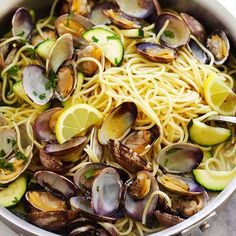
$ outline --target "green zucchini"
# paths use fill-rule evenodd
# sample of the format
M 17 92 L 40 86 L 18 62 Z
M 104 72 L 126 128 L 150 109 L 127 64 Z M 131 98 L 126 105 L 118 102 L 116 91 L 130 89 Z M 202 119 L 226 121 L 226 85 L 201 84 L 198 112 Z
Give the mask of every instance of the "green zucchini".
M 56 41 L 54 40 L 48 39 L 42 42 L 37 45 L 36 44 L 35 51 L 41 58 L 42 58 L 46 60 L 48 57 L 52 48 Z
M 140 38 L 144 37 L 144 31 L 141 29 L 124 29 L 126 30 L 121 30 L 122 33 L 125 37 L 130 38 Z
M 232 171 L 229 175 L 229 172 L 226 171 L 210 171 L 213 172 L 213 175 L 210 174 L 207 170 L 201 169 L 194 169 L 193 172 L 195 178 L 197 182 L 203 186 L 205 188 L 209 190 L 218 191 L 220 191 L 224 189 L 231 181 L 234 177 L 235 175 Z M 214 176 L 214 172 L 215 172 L 216 175 L 220 173 L 220 176 Z
M 0 205 L 6 207 L 10 207 L 15 205 L 18 203 L 25 193 L 27 188 L 27 180 L 25 176 L 21 176 L 18 178 L 13 182 L 9 184 L 7 188 L 0 191 Z
M 124 51 L 124 47 L 119 37 L 114 33 L 113 32 L 106 29 L 100 27 L 96 27 L 89 30 L 83 33 L 83 38 L 89 42 L 94 42 L 100 45 L 104 52 L 105 57 L 115 66 L 120 66 L 123 60 Z
M 219 127 L 215 127 L 209 126 L 197 120 L 191 120 L 188 126 L 189 135 L 189 139 L 194 142 L 200 145 L 205 146 L 209 146 L 216 145 L 223 142 L 227 140 L 231 137 L 231 130 Z
M 81 88 L 83 83 L 84 77 L 83 73 L 79 72 L 77 77 L 78 79 L 77 78 L 77 83 L 76 88 L 74 92 L 70 98 L 63 102 L 62 101 L 62 106 L 64 107 L 68 107 L 75 104 L 71 103 L 73 102 L 73 98 L 77 95 L 76 94 L 80 92 Z M 78 103 L 79 103 L 79 101 L 75 101 Z
M 32 101 L 30 99 L 26 94 L 23 87 L 22 81 L 20 81 L 16 83 L 13 86 L 13 90 L 17 96 L 18 96 L 23 99 L 23 100 L 29 104 L 34 108 L 39 111 L 43 111 L 49 108 L 50 104 L 49 101 L 47 104 L 43 105 L 38 105 L 36 104 Z

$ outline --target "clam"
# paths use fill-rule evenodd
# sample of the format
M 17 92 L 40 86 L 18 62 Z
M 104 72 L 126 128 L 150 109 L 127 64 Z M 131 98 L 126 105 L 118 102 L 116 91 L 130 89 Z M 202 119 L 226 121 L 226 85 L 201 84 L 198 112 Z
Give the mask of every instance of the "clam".
M 228 116 L 214 115 L 216 116 L 212 116 L 208 118 L 207 117 L 207 121 L 209 120 L 213 120 L 221 122 L 225 122 L 233 124 L 236 124 L 236 117 L 234 116 Z
M 38 226 L 47 230 L 55 232 L 61 230 L 63 230 L 67 224 L 69 222 L 77 218 L 78 216 L 78 212 L 70 210 L 66 210 L 68 211 L 48 211 L 50 212 L 35 211 L 28 214 L 28 220 L 32 223 Z
M 177 48 L 187 44 L 190 38 L 190 32 L 187 26 L 183 20 L 179 17 L 178 16 L 168 12 L 165 12 L 158 16 L 155 23 L 156 29 L 159 32 L 168 21 L 168 24 L 163 33 L 161 34 L 160 39 L 161 44 L 168 47 L 173 48 Z
M 0 159 L 7 158 L 11 153 L 14 149 L 16 145 L 17 141 L 16 131 L 13 129 L 8 128 L 4 128 L 0 130 Z
M 58 107 L 57 108 L 53 108 L 43 112 L 44 113 L 39 114 L 35 120 L 33 127 L 34 132 L 37 138 L 42 141 L 49 142 L 54 142 L 56 141 L 56 137 L 52 130 L 51 128 L 50 130 L 49 124 L 51 117 L 57 112 L 62 110 L 62 108 Z
M 73 40 L 71 35 L 69 34 L 63 34 L 62 36 L 58 38 L 56 42 L 52 48 L 50 52 L 49 58 L 47 59 L 46 66 L 46 70 L 49 75 L 55 75 L 55 74 L 64 61 L 65 61 L 72 58 L 74 46 L 73 48 Z
M 87 44 L 76 51 L 76 59 L 78 60 L 84 57 L 91 57 L 96 59 L 99 61 L 101 61 L 102 53 L 103 53 L 100 47 L 93 43 L 89 43 Z M 92 61 L 85 61 L 78 64 L 77 69 L 82 72 L 87 76 L 91 76 L 97 71 L 98 67 L 96 63 Z
M 112 23 L 120 28 L 125 29 L 138 29 L 142 27 L 141 23 L 137 20 L 127 15 L 123 12 L 119 10 L 109 9 L 104 9 L 103 12 L 112 22 Z
M 119 205 L 120 200 L 122 191 L 122 183 L 120 179 L 120 177 L 116 170 L 114 168 L 108 167 L 109 168 L 104 168 L 95 179 L 92 186 L 92 207 L 95 213 L 102 216 L 108 216 L 108 217 L 113 215 L 117 212 Z
M 99 143 L 98 138 L 98 132 L 97 128 L 94 127 L 91 132 L 90 145 L 90 147 L 93 152 L 98 159 L 101 160 L 103 156 L 103 146 Z
M 98 138 L 100 143 L 104 145 L 106 145 L 109 139 L 116 140 L 120 140 L 124 138 L 130 130 L 134 123 L 136 119 L 137 115 L 137 106 L 132 102 L 124 102 L 119 106 L 114 109 L 105 119 L 102 124 L 101 128 L 99 129 Z
M 189 50 L 190 51 L 191 51 L 194 57 L 203 64 L 207 64 L 209 60 L 209 59 L 208 55 L 204 52 L 194 39 L 191 38 L 187 46 Z
M 196 195 L 200 194 L 204 192 L 204 189 L 199 185 L 192 180 L 193 179 L 182 177 L 177 175 L 169 174 L 165 174 L 161 176 L 158 176 L 157 178 L 158 182 L 166 189 L 170 191 L 171 192 L 176 193 L 182 195 Z
M 28 191 L 25 195 L 27 201 L 35 208 L 39 210 L 44 212 L 55 211 L 64 211 L 68 209 L 66 202 L 54 196 L 52 193 L 43 191 Z
M 174 60 L 177 56 L 176 51 L 173 49 L 167 47 L 163 47 L 157 44 L 153 43 L 143 42 L 145 43 L 140 43 L 136 44 L 137 51 L 146 58 L 155 62 L 164 63 L 168 63 Z
M 65 14 L 56 19 L 55 24 L 56 29 L 58 34 L 61 36 L 65 34 L 70 34 L 72 37 L 75 45 L 78 46 L 85 43 L 86 41 L 82 38 L 82 34 L 87 30 L 93 27 L 94 25 L 86 18 L 80 15 L 75 14 L 71 15 L 69 14 Z
M 33 30 L 33 26 L 34 27 L 32 18 L 28 10 L 28 9 L 22 7 L 22 8 L 17 9 L 12 19 L 12 32 L 13 36 L 20 36 L 26 39 L 28 38 Z
M 46 39 L 42 38 L 42 36 L 40 34 L 36 33 L 32 35 L 30 40 L 32 45 L 35 46 L 36 46 L 42 42 L 49 39 L 51 40 L 55 40 L 56 42 L 57 36 L 56 31 L 48 28 L 44 28 L 43 31 L 42 31 L 45 38 Z
M 109 216 L 102 216 L 98 214 L 95 213 L 92 207 L 91 201 L 91 197 L 85 196 L 80 196 L 76 197 L 72 197 L 70 200 L 70 204 L 72 208 L 80 212 L 81 212 L 89 217 L 98 221 L 114 222 L 115 221 L 123 217 L 124 217 L 124 215 L 122 211 L 117 211 L 114 215 L 107 217 Z
M 183 144 L 179 143 L 180 144 L 176 144 L 170 145 L 164 148 L 160 151 L 158 155 L 157 160 L 160 165 L 166 172 L 171 173 L 185 173 L 190 172 L 200 164 L 203 158 L 203 151 L 198 147 L 192 144 L 182 143 Z
M 145 18 L 149 16 L 154 10 L 154 4 L 152 0 L 135 0 L 131 1 L 121 0 L 116 0 L 116 2 L 120 8 L 121 11 L 130 16 L 140 18 Z
M 74 183 L 67 178 L 61 175 L 59 175 L 53 172 L 47 171 L 37 171 L 34 176 L 36 180 L 40 185 L 44 187 L 55 195 L 63 198 L 68 199 L 72 197 L 77 195 L 78 191 L 78 190 Z
M 44 150 L 47 154 L 57 156 L 65 155 L 72 152 L 76 151 L 81 148 L 81 146 L 87 139 L 88 138 L 84 136 L 80 136 L 71 139 L 62 144 L 54 143 L 47 144 L 44 148 Z
M 54 95 L 58 100 L 62 102 L 67 100 L 73 93 L 76 87 L 77 81 L 77 73 L 75 68 L 75 64 L 73 60 L 67 60 L 60 66 L 56 74 L 57 79 L 56 86 L 55 90 Z
M 172 215 L 165 212 L 162 212 L 158 210 L 154 212 L 154 214 L 160 224 L 164 225 L 168 227 L 170 227 L 180 223 L 184 221 L 184 219 L 178 216 Z
M 75 14 L 79 15 L 86 16 L 90 13 L 91 9 L 92 5 L 93 7 L 94 1 L 92 0 L 69 0 L 69 9 L 71 13 L 71 14 Z
M 149 199 L 151 194 L 159 189 L 158 184 L 154 176 L 150 173 L 146 171 L 142 171 L 138 172 L 135 178 L 128 181 L 125 185 L 124 202 L 124 206 L 126 214 L 132 219 L 136 221 L 142 221 L 142 217 L 144 209 Z M 147 220 L 151 217 L 156 207 L 158 197 L 156 194 L 152 200 L 148 209 L 147 216 Z
M 214 56 L 216 65 L 220 65 L 224 63 L 228 58 L 229 55 L 230 45 L 229 41 L 225 33 L 226 32 L 220 31 L 222 30 L 218 30 L 213 33 L 207 38 L 207 46 L 208 48 Z
M 155 142 L 156 142 L 160 135 L 160 131 L 158 126 L 156 125 L 154 125 L 151 129 L 147 130 L 135 130 L 128 135 L 122 142 L 125 145 L 141 156 L 142 156 L 147 153 Z
M 64 168 L 63 167 L 63 163 L 55 157 L 53 156 L 48 155 L 44 150 L 40 149 L 39 152 L 39 158 L 42 165 L 46 170 L 57 172 L 63 172 Z
M 117 7 L 116 5 L 111 2 L 102 2 L 98 3 L 95 4 L 94 9 L 93 7 L 89 16 L 89 20 L 95 25 L 101 25 L 110 24 L 111 22 L 110 20 L 103 12 L 104 9 L 116 9 Z
M 206 30 L 205 28 L 198 20 L 186 13 L 182 13 L 180 14 L 182 18 L 189 28 L 192 34 L 203 44 L 205 44 L 206 40 Z
M 115 140 L 109 140 L 109 147 L 115 161 L 131 173 L 135 173 L 142 170 L 148 170 L 149 168 L 146 161 L 139 156 L 138 154 L 128 147 L 120 142 Z
M 104 168 L 106 168 L 111 167 L 102 163 L 94 163 L 92 164 L 88 164 L 76 172 L 74 176 L 74 183 L 78 186 L 79 190 L 80 190 L 85 193 L 91 195 L 91 194 L 93 183 L 95 179 L 101 172 Z M 129 175 L 122 169 L 120 169 L 113 167 L 116 170 L 120 177 L 123 182 L 127 181 L 129 179 Z
M 48 78 L 46 76 L 44 68 L 38 65 L 29 65 L 24 68 L 23 73 L 23 79 L 22 77 L 24 90 L 27 95 L 35 104 L 40 105 L 44 105 L 50 101 L 50 100 L 53 96 L 53 90 L 51 86 L 49 86 L 50 82 Z
M 62 109 L 58 109 L 58 111 L 57 111 L 53 114 L 52 115 L 50 118 L 48 125 L 53 132 L 55 133 L 55 129 L 56 123 L 59 117 L 64 110 Z

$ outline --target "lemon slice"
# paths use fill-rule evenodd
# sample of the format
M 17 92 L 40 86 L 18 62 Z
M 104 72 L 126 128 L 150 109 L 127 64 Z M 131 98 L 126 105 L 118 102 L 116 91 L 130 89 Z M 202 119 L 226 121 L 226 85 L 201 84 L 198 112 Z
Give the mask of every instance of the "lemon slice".
M 204 82 L 204 93 L 205 99 L 209 106 L 215 111 L 222 115 L 235 115 L 236 111 L 236 95 L 227 85 L 224 81 L 224 78 L 216 75 L 217 74 L 211 74 Z
M 92 125 L 98 122 L 103 117 L 101 113 L 95 108 L 89 105 L 85 104 L 77 104 L 71 106 L 61 113 L 56 123 L 55 130 L 56 136 L 59 143 L 61 144 L 73 137 L 81 132 L 85 130 Z

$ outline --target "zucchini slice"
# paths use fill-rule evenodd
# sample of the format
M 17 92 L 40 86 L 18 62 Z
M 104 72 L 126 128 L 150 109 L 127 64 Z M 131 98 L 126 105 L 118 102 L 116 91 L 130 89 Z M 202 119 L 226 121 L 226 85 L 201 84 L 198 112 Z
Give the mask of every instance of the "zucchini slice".
M 54 40 L 48 39 L 42 42 L 37 45 L 36 44 L 35 51 L 41 58 L 42 58 L 46 60 L 48 57 L 52 48 L 56 41 Z
M 144 37 L 144 31 L 141 29 L 127 29 L 125 30 L 121 30 L 122 33 L 125 37 L 130 38 L 140 38 Z
M 223 128 L 209 126 L 197 120 L 191 120 L 188 126 L 190 140 L 200 145 L 205 146 L 209 146 L 216 145 L 225 141 L 230 138 L 231 134 L 231 130 Z
M 100 27 L 96 27 L 89 30 L 83 33 L 83 38 L 89 42 L 94 42 L 100 45 L 104 52 L 106 58 L 115 66 L 119 66 L 122 62 L 123 61 L 124 49 L 123 45 L 119 37 L 114 33 L 113 32 L 106 29 Z
M 22 81 L 20 81 L 16 83 L 13 86 L 13 90 L 15 93 L 16 94 L 26 102 L 32 106 L 34 108 L 39 111 L 43 111 L 49 108 L 50 104 L 50 102 L 46 103 L 48 104 L 42 105 L 38 105 L 36 104 L 32 101 L 30 99 L 26 94 L 23 87 Z
M 25 176 L 21 176 L 18 178 L 13 182 L 9 184 L 7 188 L 0 191 L 0 205 L 6 207 L 10 207 L 16 205 L 20 200 L 23 196 L 26 191 L 27 187 L 27 180 Z
M 212 176 L 207 170 L 201 169 L 194 169 L 193 172 L 195 178 L 197 182 L 203 186 L 205 188 L 209 190 L 218 191 L 220 191 L 224 189 L 231 181 L 234 177 L 236 175 L 232 174 L 234 173 L 230 174 L 226 171 L 213 171 L 212 170 L 213 174 Z M 218 176 L 214 177 L 214 172 L 217 174 L 221 173 L 220 174 L 220 176 Z

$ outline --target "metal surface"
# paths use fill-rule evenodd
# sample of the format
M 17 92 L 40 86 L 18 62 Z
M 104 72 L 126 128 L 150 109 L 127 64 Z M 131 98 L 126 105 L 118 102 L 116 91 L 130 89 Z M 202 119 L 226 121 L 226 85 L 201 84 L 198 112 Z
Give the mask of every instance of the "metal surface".
M 231 41 L 236 46 L 236 32 L 235 28 L 236 20 L 224 7 L 214 0 L 180 0 L 176 1 L 170 0 L 161 0 L 162 6 L 166 7 L 167 6 L 183 12 L 188 12 L 202 21 L 210 30 L 219 28 L 225 30 L 231 37 Z M 175 226 L 160 232 L 152 234 L 152 236 L 175 235 L 185 235 L 190 232 L 194 227 L 199 227 L 203 230 L 209 227 L 208 223 L 215 215 L 214 211 L 225 204 L 236 190 L 236 177 L 224 191 L 223 191 L 200 212 L 183 222 Z M 46 15 L 47 10 L 53 0 L 42 0 L 38 1 L 30 0 L 1 0 L 0 17 L 0 22 L 1 30 L 7 30 L 3 27 L 10 24 L 10 18 L 17 7 L 22 6 L 30 7 L 41 13 L 42 15 Z M 38 235 L 51 236 L 56 236 L 57 234 L 50 233 L 26 222 L 22 220 L 4 208 L 0 207 L 0 218 L 2 222 L 21 235 L 28 236 Z

